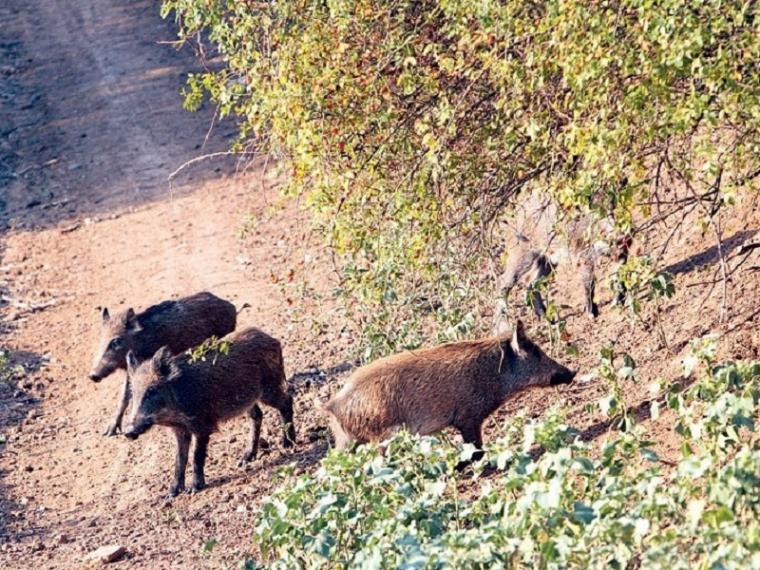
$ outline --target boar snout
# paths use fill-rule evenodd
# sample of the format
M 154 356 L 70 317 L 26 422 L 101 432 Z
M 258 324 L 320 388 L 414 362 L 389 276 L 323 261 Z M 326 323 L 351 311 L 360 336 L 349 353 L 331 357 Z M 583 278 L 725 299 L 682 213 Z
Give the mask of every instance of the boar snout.
M 552 386 L 564 384 L 570 384 L 573 380 L 577 372 L 565 369 L 558 372 L 556 372 L 551 376 L 550 383 Z
M 94 363 L 88 375 L 89 379 L 95 382 L 99 382 L 114 373 L 119 365 L 110 359 L 102 358 Z
M 152 426 L 152 422 L 148 421 L 144 421 L 136 425 L 131 425 L 127 427 L 123 434 L 127 439 L 131 440 L 135 440 L 141 435 L 145 433 Z

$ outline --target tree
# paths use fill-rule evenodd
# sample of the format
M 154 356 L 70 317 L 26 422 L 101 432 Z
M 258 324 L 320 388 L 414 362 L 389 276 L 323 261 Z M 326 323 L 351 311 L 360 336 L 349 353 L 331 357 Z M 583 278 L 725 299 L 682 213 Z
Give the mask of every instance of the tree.
M 164 15 L 174 11 L 183 40 L 206 35 L 224 57 L 222 68 L 189 77 L 186 106 L 197 109 L 207 92 L 223 114 L 240 118 L 240 145 L 275 154 L 290 173 L 287 192 L 303 194 L 338 252 L 346 255 L 347 288 L 372 300 L 398 301 L 401 288 L 429 302 L 477 270 L 494 223 L 508 214 L 517 196 L 528 190 L 548 192 L 564 212 L 611 216 L 622 229 L 653 222 L 700 205 L 709 217 L 734 195 L 751 187 L 760 170 L 760 22 L 756 3 L 735 1 L 627 0 L 588 2 L 577 0 L 309 0 L 246 2 L 219 0 L 165 0 Z M 419 285 L 433 281 L 438 292 L 419 294 Z M 672 191 L 674 185 L 688 189 L 688 197 L 674 197 Z

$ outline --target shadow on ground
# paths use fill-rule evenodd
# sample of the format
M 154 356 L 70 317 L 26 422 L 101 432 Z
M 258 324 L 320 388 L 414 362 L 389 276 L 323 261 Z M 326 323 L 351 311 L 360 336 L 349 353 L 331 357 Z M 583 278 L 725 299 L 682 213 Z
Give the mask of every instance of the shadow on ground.
M 103 217 L 120 210 L 180 194 L 202 182 L 235 173 L 237 162 L 231 157 L 199 162 L 178 175 L 172 189 L 167 179 L 176 168 L 199 155 L 226 151 L 236 132 L 233 122 L 217 122 L 207 138 L 215 110 L 209 105 L 196 114 L 183 110 L 181 92 L 188 73 L 201 70 L 191 47 L 178 48 L 157 44 L 157 39 L 168 41 L 177 38 L 174 22 L 160 19 L 158 3 L 147 0 L 124 2 L 115 9 L 97 1 L 87 8 L 73 4 L 63 20 L 45 5 L 40 10 L 23 0 L 10 0 L 0 6 L 0 132 L 0 228 L 40 229 L 64 222 Z
M 720 258 L 720 251 L 717 244 L 668 266 L 663 271 L 675 275 L 687 273 L 699 268 L 717 263 Z M 724 257 L 727 257 L 731 252 L 739 247 L 758 233 L 759 229 L 755 228 L 754 229 L 742 230 L 723 240 L 721 247 Z
M 38 354 L 20 351 L 15 352 L 2 345 L 0 349 L 0 452 L 10 460 L 6 462 L 20 469 L 26 468 L 23 464 L 24 457 L 18 455 L 14 448 L 14 437 L 23 427 L 28 418 L 35 418 L 41 403 L 39 392 L 40 386 L 31 378 L 44 362 L 44 358 Z M 5 482 L 7 470 L 0 470 L 0 544 L 12 539 L 20 539 L 26 536 L 35 534 L 39 529 L 31 528 L 27 524 L 21 536 L 13 527 L 12 518 L 24 519 L 25 506 L 9 498 L 13 495 L 10 488 Z

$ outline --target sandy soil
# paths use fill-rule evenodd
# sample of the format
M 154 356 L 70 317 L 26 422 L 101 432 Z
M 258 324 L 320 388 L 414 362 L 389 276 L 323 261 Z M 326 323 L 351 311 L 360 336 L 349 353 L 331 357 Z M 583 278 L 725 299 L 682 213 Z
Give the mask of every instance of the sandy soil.
M 166 177 L 181 164 L 200 154 L 227 149 L 235 125 L 217 124 L 203 147 L 214 109 L 189 114 L 182 110 L 180 92 L 186 74 L 196 68 L 193 52 L 158 43 L 174 38 L 173 25 L 158 18 L 158 3 L 145 0 L 73 0 L 69 2 L 9 0 L 0 5 L 0 223 L 2 227 L 0 278 L 3 345 L 27 371 L 22 377 L 0 380 L 0 565 L 5 568 L 80 568 L 87 553 L 105 544 L 123 544 L 128 554 L 115 566 L 136 568 L 217 567 L 256 552 L 251 533 L 258 500 L 277 485 L 276 468 L 291 461 L 301 469 L 313 469 L 325 451 L 325 443 L 313 435 L 322 423 L 310 407 L 314 393 L 324 396 L 342 381 L 353 340 L 341 312 L 327 294 L 332 284 L 330 258 L 295 205 L 281 201 L 256 164 L 239 173 L 233 161 L 201 162 L 183 171 L 170 190 Z M 230 422 L 212 439 L 207 472 L 209 490 L 165 502 L 173 454 L 173 436 L 157 428 L 136 442 L 101 436 L 115 404 L 121 373 L 95 385 L 86 379 L 98 326 L 97 306 L 143 308 L 157 301 L 205 289 L 253 307 L 240 315 L 240 326 L 257 325 L 283 340 L 287 368 L 297 392 L 296 414 L 299 444 L 294 453 L 285 453 L 277 443 L 246 471 L 234 466 L 244 447 L 248 427 L 243 419 Z M 642 421 L 648 418 L 647 380 L 658 376 L 675 381 L 689 338 L 713 331 L 721 335 L 721 356 L 760 358 L 758 327 L 758 250 L 752 251 L 730 280 L 727 319 L 718 322 L 722 288 L 709 285 L 719 260 L 712 241 L 694 229 L 676 234 L 667 259 L 679 292 L 663 311 L 670 349 L 661 346 L 655 335 L 604 305 L 602 318 L 592 323 L 576 312 L 570 316 L 568 329 L 582 351 L 573 364 L 586 373 L 597 364 L 599 346 L 613 338 L 637 359 L 643 381 L 625 388 Z M 592 380 L 545 394 L 528 393 L 509 403 L 488 422 L 488 438 L 519 408 L 537 416 L 552 401 L 571 405 L 571 419 L 590 441 L 602 440 L 609 425 L 586 407 L 605 391 Z M 726 225 L 727 253 L 737 265 L 742 245 L 758 239 L 760 215 L 752 203 L 744 203 Z M 662 455 L 676 457 L 664 418 L 654 425 Z M 267 411 L 263 437 L 276 443 L 277 416 Z M 210 538 L 219 542 L 210 553 L 202 548 Z

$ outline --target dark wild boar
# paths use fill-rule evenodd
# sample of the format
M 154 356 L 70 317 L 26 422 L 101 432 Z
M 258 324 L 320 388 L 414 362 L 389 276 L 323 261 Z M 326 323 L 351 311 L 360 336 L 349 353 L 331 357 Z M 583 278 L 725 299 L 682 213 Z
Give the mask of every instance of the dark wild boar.
M 89 375 L 90 380 L 98 382 L 118 369 L 126 369 L 126 353 L 131 350 L 138 362 L 151 358 L 161 346 L 167 346 L 173 354 L 178 354 L 201 343 L 212 336 L 222 337 L 235 330 L 237 313 L 233 304 L 208 292 L 202 292 L 181 299 L 165 301 L 138 314 L 131 308 L 112 316 L 107 308 L 103 308 L 100 340 L 95 361 Z M 103 435 L 114 436 L 121 428 L 122 419 L 130 398 L 130 384 L 128 374 L 125 378 L 116 413 Z
M 280 342 L 256 328 L 250 328 L 224 339 L 202 359 L 193 361 L 188 354 L 173 356 L 167 347 L 161 348 L 151 360 L 141 363 L 129 352 L 127 356 L 128 369 L 134 392 L 134 403 L 129 423 L 123 435 L 134 440 L 154 425 L 169 426 L 175 433 L 177 444 L 174 479 L 169 494 L 175 496 L 184 489 L 186 468 L 191 437 L 195 438 L 192 493 L 205 487 L 204 466 L 209 438 L 221 421 L 246 413 L 251 418 L 251 441 L 241 460 L 242 465 L 257 457 L 262 419 L 261 402 L 278 410 L 284 425 L 284 447 L 291 447 L 295 441 L 295 429 L 293 423 L 293 401 L 287 389 Z
M 481 427 L 484 420 L 510 397 L 530 387 L 543 387 L 570 383 L 576 374 L 551 359 L 526 336 L 522 322 L 518 321 L 513 334 L 480 340 L 451 343 L 432 348 L 410 351 L 384 358 L 357 370 L 342 389 L 323 408 L 328 414 L 337 449 L 345 449 L 353 443 L 384 440 L 402 426 L 414 433 L 425 435 L 434 433 L 451 426 L 458 430 L 465 441 L 480 449 L 482 445 Z

